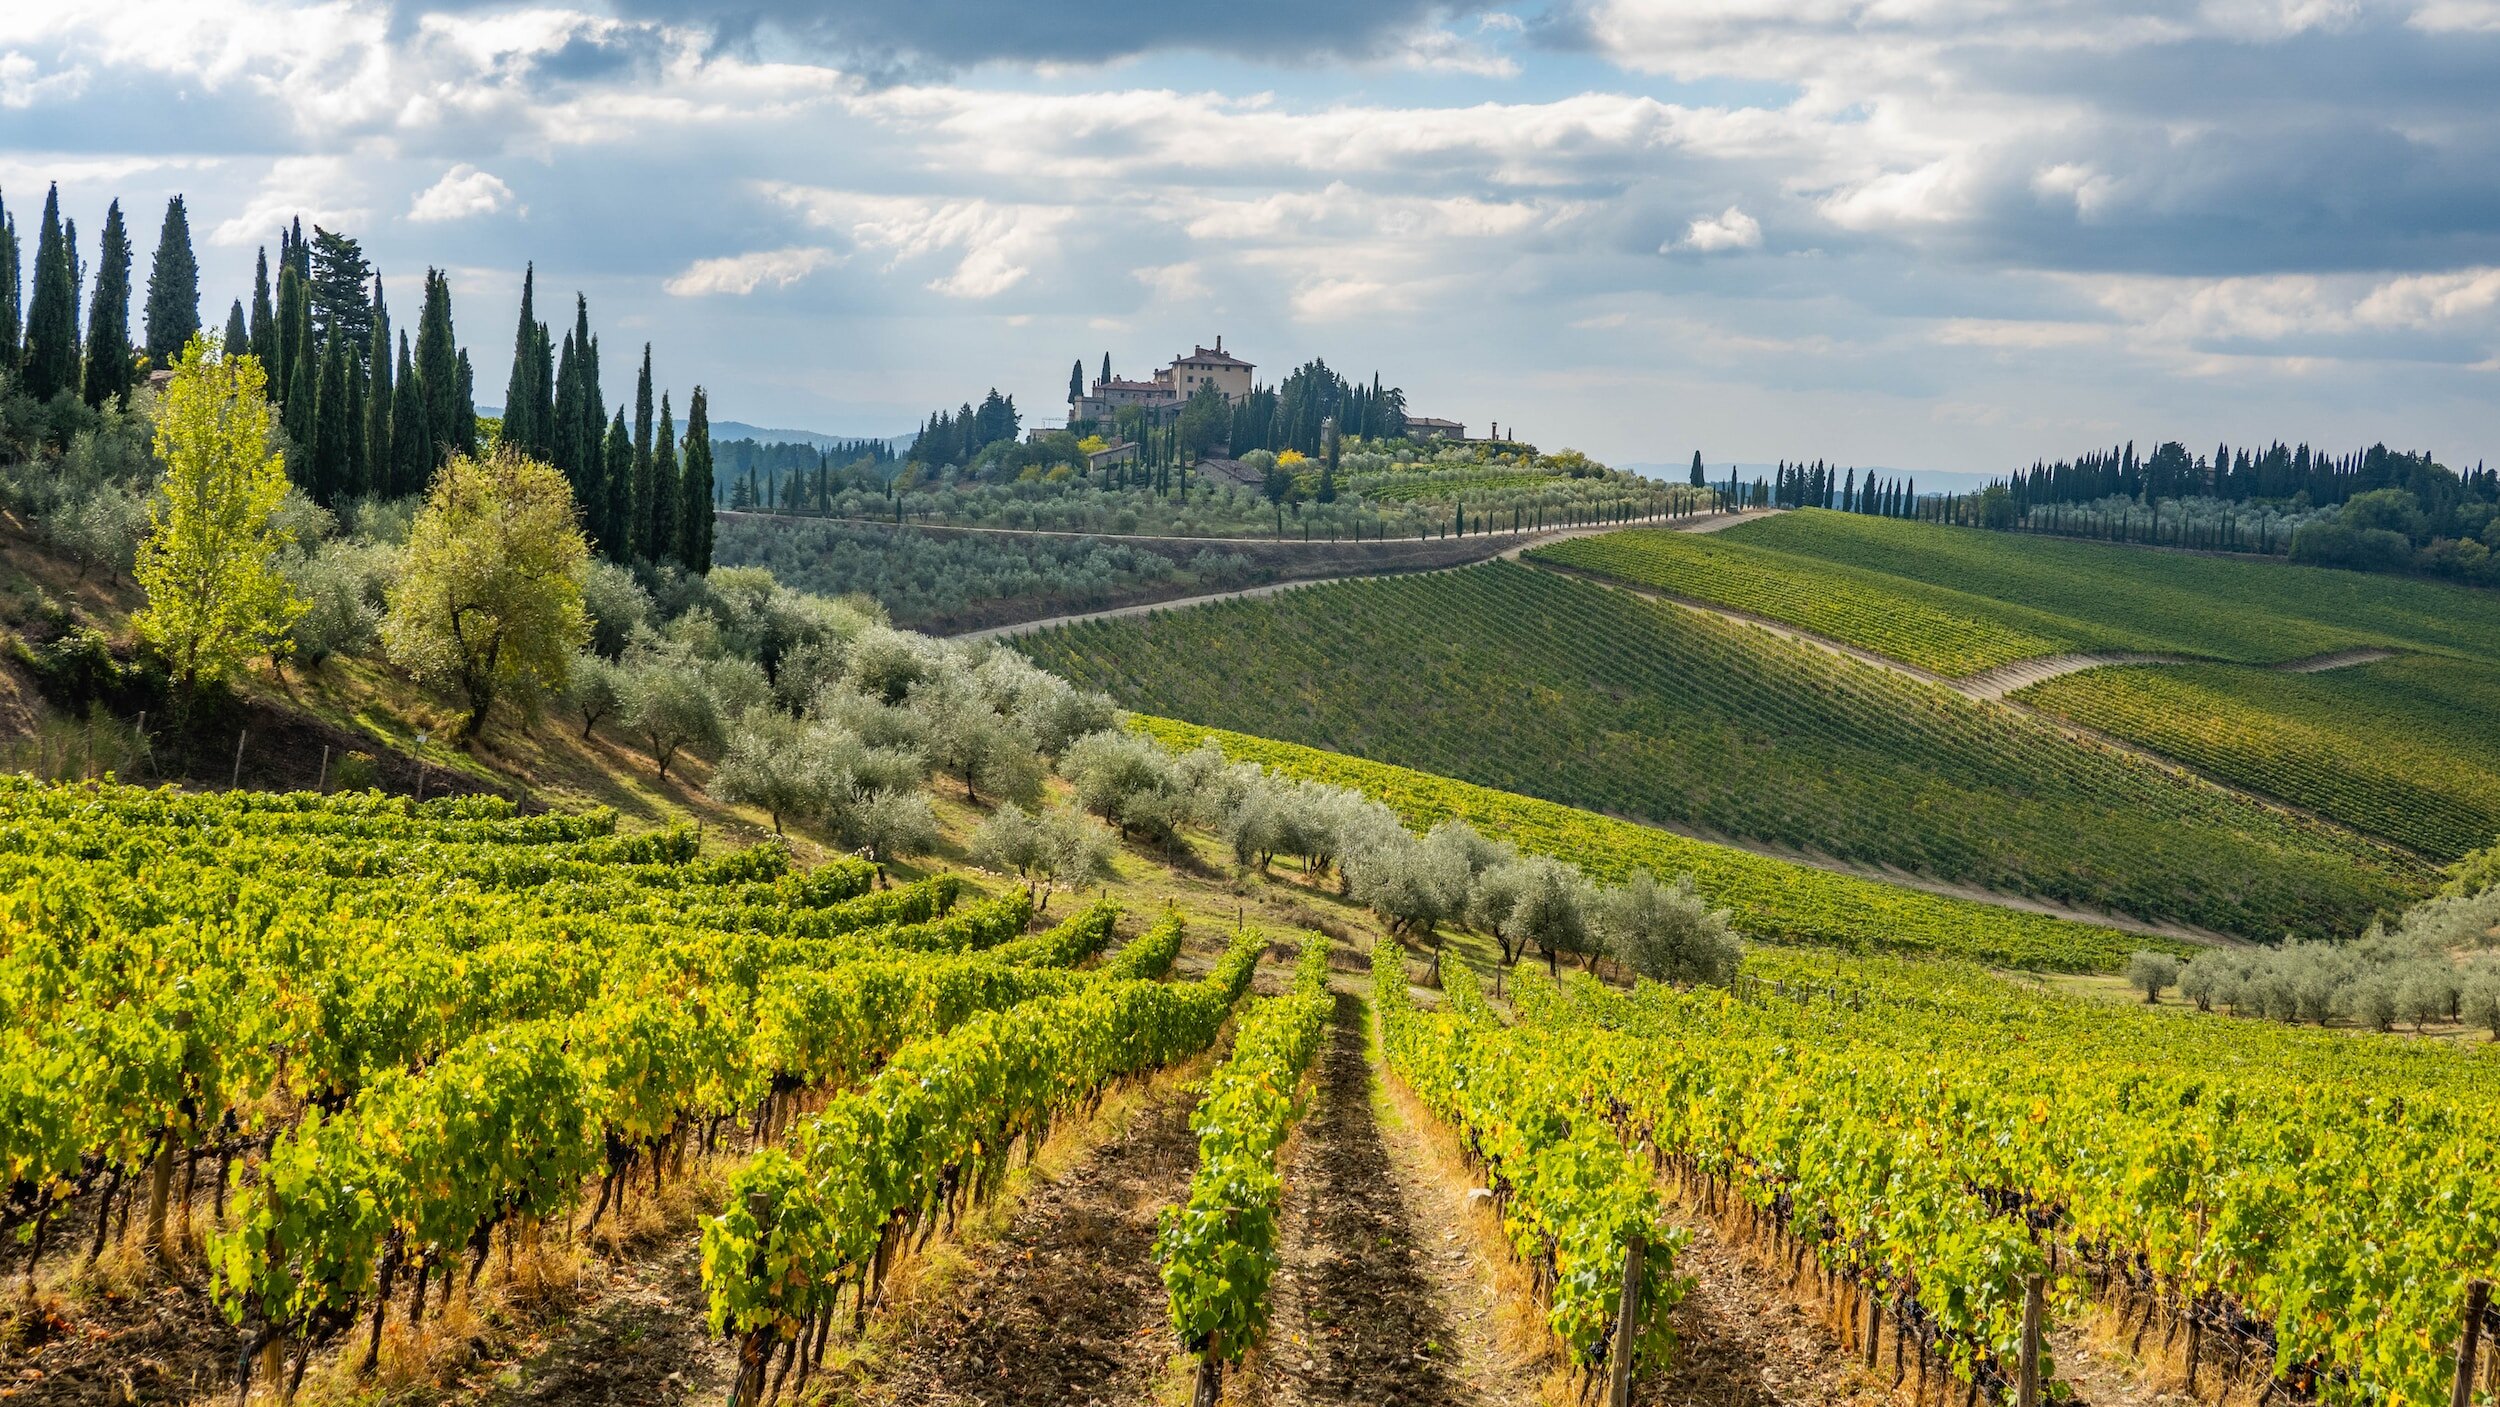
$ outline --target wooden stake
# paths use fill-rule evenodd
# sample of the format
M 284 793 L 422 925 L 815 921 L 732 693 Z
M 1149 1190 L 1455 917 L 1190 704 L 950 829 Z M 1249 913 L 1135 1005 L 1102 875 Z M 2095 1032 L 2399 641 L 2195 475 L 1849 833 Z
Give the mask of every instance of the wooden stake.
M 2018 1386 L 2018 1407 L 2038 1407 L 2042 1399 L 2040 1365 L 2043 1326 L 2044 1290 L 2042 1278 L 2036 1275 L 2028 1278 L 2025 1286 Z
M 1882 1312 L 1880 1296 L 1870 1292 L 1865 1295 L 1866 1309 L 1863 1351 L 1863 1365 L 1870 1370 L 1876 1369 L 1880 1348 L 1880 1337 Z
M 2461 1336 L 2457 1352 L 2451 1407 L 2471 1407 L 2481 1326 L 2489 1301 L 2491 1283 L 2477 1278 L 2468 1284 Z
M 330 749 L 329 745 L 323 745 L 319 774 L 316 787 L 317 792 L 326 793 L 326 779 L 327 765 Z
M 1645 1250 L 1644 1238 L 1636 1233 L 1627 1240 L 1614 1341 L 1610 1353 L 1607 1407 L 1629 1407 L 1633 1377 L 1633 1358 L 1638 1335 L 1639 1300 Z
M 239 730 L 237 743 L 229 789 L 239 788 L 239 777 L 246 739 L 248 735 L 248 730 Z

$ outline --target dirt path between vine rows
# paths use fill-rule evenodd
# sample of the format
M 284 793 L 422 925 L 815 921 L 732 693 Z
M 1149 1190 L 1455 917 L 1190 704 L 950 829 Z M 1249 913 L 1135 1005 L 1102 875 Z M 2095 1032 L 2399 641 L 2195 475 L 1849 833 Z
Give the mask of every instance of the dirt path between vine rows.
M 1365 1050 L 1366 1007 L 1351 993 L 1339 992 L 1330 1042 L 1321 1054 L 1314 1099 L 1287 1157 L 1280 1243 L 1284 1263 L 1276 1279 L 1270 1337 L 1256 1379 L 1227 1398 L 1264 1407 L 1303 1407 L 1307 1404 L 1396 1403 L 1403 1407 L 1513 1406 L 1535 1401 L 1536 1369 L 1508 1360 L 1493 1330 L 1494 1287 L 1473 1273 L 1468 1251 L 1430 1207 L 1428 1191 L 1391 1154 L 1373 1098 L 1373 1070 Z
M 1001 1240 L 983 1251 L 980 1266 L 949 1290 L 950 1301 L 893 1348 L 892 1365 L 860 1401 L 929 1407 L 1077 1407 L 1151 1402 L 1175 1347 L 1166 1320 L 1166 1299 L 1152 1249 L 1158 1210 L 1182 1197 L 1196 1162 L 1196 1140 L 1187 1121 L 1199 1095 L 1195 1086 L 1165 1081 L 1148 1093 L 1120 1132 L 1055 1181 L 1032 1186 Z

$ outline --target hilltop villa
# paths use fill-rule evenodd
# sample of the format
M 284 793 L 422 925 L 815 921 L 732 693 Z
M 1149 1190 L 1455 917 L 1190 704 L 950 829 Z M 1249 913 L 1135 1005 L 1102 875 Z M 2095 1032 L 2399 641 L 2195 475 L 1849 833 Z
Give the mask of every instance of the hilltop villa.
M 1154 372 L 1149 381 L 1096 377 L 1089 393 L 1070 402 L 1070 422 L 1107 419 L 1121 406 L 1140 405 L 1159 418 L 1177 413 L 1183 403 L 1204 386 L 1212 386 L 1235 404 L 1251 393 L 1253 364 L 1224 352 L 1221 335 L 1213 348 L 1195 346 L 1189 355 L 1175 358 L 1169 365 Z

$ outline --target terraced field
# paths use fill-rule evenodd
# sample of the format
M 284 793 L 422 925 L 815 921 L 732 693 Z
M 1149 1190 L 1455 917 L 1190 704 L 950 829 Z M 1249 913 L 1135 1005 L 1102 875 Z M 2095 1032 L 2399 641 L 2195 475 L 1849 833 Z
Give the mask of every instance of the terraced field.
M 1341 751 L 1581 807 L 1918 872 L 1941 880 L 2257 937 L 2347 933 L 2431 885 L 2428 866 L 2342 829 L 2302 820 L 2125 754 L 2075 742 L 2048 724 L 1758 629 L 1511 563 L 1434 576 L 1341 584 L 1156 616 L 1085 624 L 1031 636 L 1023 646 L 1046 665 L 1140 710 Z
M 2339 670 L 2302 674 L 2224 665 L 2104 668 L 2052 679 L 2014 694 L 2017 700 L 2185 762 L 2237 785 L 2287 799 L 2367 833 L 2387 837 L 2441 861 L 2452 861 L 2500 836 L 2500 669 L 2480 661 L 2432 656 L 2406 656 Z

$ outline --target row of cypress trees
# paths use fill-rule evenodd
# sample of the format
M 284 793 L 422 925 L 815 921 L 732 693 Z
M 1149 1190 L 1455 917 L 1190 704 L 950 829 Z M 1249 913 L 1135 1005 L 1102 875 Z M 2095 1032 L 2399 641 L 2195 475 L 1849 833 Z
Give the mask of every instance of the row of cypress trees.
M 429 267 L 415 337 L 393 330 L 382 281 L 353 238 L 317 227 L 308 240 L 298 219 L 281 232 L 274 280 L 266 246 L 258 254 L 251 300 L 234 299 L 224 330 L 225 345 L 260 359 L 293 452 L 289 470 L 310 497 L 334 509 L 358 497 L 398 497 L 421 492 L 443 456 L 480 449 L 472 367 L 454 329 L 448 275 Z M 697 573 L 710 568 L 714 490 L 706 392 L 694 389 L 681 442 L 667 395 L 654 407 L 649 344 L 643 350 L 630 430 L 621 405 L 610 416 L 600 390 L 599 351 L 581 295 L 559 353 L 547 325 L 536 320 L 533 267 L 526 273 L 502 441 L 558 467 L 572 485 L 588 531 L 604 555 L 619 562 L 675 562 Z M 57 185 L 47 192 L 29 285 L 21 284 L 21 245 L 15 219 L 0 200 L 0 366 L 39 402 L 74 394 L 92 407 L 125 402 L 144 369 L 168 367 L 201 327 L 198 265 L 181 195 L 169 200 L 143 305 L 144 341 L 133 346 L 130 325 L 132 247 L 118 200 L 109 207 L 99 248 L 88 321 L 81 335 L 78 303 L 87 284 L 74 222 L 60 216 Z

